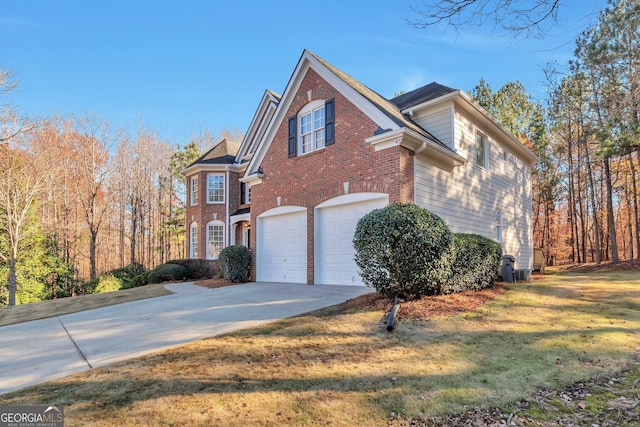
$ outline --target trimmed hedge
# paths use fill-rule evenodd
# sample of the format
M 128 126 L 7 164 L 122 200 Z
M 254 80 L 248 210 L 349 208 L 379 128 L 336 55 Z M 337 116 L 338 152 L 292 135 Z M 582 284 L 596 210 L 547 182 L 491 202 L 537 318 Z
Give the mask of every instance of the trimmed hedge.
M 128 288 L 133 288 L 143 286 L 149 283 L 149 276 L 151 272 L 151 270 L 143 272 L 143 273 L 136 276 L 128 283 Z
M 472 234 L 454 234 L 449 249 L 442 259 L 442 267 L 445 271 L 447 276 L 443 282 L 440 291 L 445 294 L 473 290 L 477 290 L 491 287 L 497 278 L 502 254 L 502 245 L 484 236 Z
M 148 279 L 148 283 L 161 283 L 167 281 L 171 281 L 182 280 L 186 279 L 189 275 L 189 269 L 185 266 L 173 263 L 167 263 L 158 266 L 149 272 Z
M 398 296 L 405 299 L 418 299 L 425 295 L 431 295 L 439 292 L 439 285 L 447 276 L 440 260 L 449 247 L 451 239 L 451 233 L 443 220 L 435 214 L 414 204 L 395 203 L 384 208 L 374 210 L 359 220 L 354 236 L 355 260 L 365 284 L 376 289 L 380 293 L 390 297 Z
M 245 282 L 249 280 L 251 261 L 251 254 L 249 249 L 242 245 L 234 245 L 225 248 L 220 252 L 218 260 L 221 275 L 225 278 L 234 282 Z
M 218 268 L 216 260 L 196 259 L 177 259 L 168 261 L 166 264 L 173 264 L 182 266 L 187 269 L 187 275 L 186 279 L 206 279 L 213 278 L 218 276 Z
M 107 273 L 126 282 L 131 281 L 135 277 L 146 271 L 143 265 L 139 263 L 133 263 L 124 267 L 117 269 L 112 270 Z

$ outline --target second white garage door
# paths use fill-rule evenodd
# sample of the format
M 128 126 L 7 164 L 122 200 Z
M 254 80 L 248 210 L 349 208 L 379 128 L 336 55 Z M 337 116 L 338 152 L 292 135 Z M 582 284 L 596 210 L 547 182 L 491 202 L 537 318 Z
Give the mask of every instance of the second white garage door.
M 258 217 L 257 254 L 257 281 L 276 282 L 307 283 L 307 251 L 306 247 L 307 233 L 306 209 L 287 213 L 288 208 L 277 208 Z
M 374 209 L 383 207 L 388 204 L 388 196 L 384 195 L 384 197 L 371 200 L 365 200 L 331 206 L 322 207 L 316 210 L 316 219 L 317 223 L 315 236 L 316 244 L 316 255 L 315 268 L 316 274 L 315 283 L 320 284 L 347 285 L 363 285 L 358 266 L 355 262 L 355 253 L 353 247 L 353 236 L 359 219 Z

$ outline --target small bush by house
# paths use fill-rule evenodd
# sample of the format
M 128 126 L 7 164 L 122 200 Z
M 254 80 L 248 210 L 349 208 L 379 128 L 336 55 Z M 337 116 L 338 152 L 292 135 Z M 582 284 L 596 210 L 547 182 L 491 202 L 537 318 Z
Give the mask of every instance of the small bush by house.
M 177 259 L 168 261 L 167 264 L 173 264 L 185 267 L 188 271 L 186 279 L 206 279 L 218 277 L 218 270 L 217 261 L 213 260 L 199 259 Z
M 162 264 L 151 270 L 148 276 L 148 283 L 161 283 L 165 281 L 170 281 L 183 280 L 187 278 L 190 273 L 188 268 L 182 265 L 171 263 Z
M 444 294 L 482 289 L 490 287 L 497 278 L 502 251 L 502 246 L 498 243 L 483 236 L 472 234 L 454 234 L 449 249 L 442 259 L 442 266 L 447 276 L 443 282 L 440 292 Z
M 442 219 L 435 214 L 414 204 L 395 203 L 384 208 L 374 210 L 359 220 L 354 236 L 355 259 L 365 284 L 390 297 L 398 296 L 407 299 L 417 299 L 423 296 L 438 293 L 440 284 L 447 276 L 440 259 L 448 248 L 451 240 L 451 233 Z
M 218 260 L 221 274 L 223 277 L 234 282 L 246 282 L 248 279 L 250 274 L 251 256 L 250 250 L 246 247 L 241 245 L 235 245 L 224 248 L 220 253 Z

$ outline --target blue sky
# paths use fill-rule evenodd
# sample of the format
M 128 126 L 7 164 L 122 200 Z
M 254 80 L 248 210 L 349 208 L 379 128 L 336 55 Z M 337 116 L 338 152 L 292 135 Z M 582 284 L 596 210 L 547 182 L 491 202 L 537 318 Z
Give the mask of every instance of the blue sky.
M 560 22 L 545 39 L 515 39 L 511 36 L 474 28 L 462 33 L 445 29 L 417 30 L 407 24 L 404 19 L 414 17 L 411 7 L 420 7 L 420 0 L 294 2 L 290 1 L 128 1 L 23 0 L 5 2 L 0 10 L 0 68 L 11 71 L 20 84 L 14 92 L 0 100 L 0 104 L 12 103 L 22 113 L 36 117 L 96 114 L 120 128 L 134 132 L 140 121 L 171 143 L 183 145 L 205 128 L 216 134 L 225 129 L 246 130 L 265 89 L 282 93 L 303 50 L 308 49 L 389 99 L 398 91 L 408 91 L 433 81 L 464 90 L 471 90 L 482 77 L 496 90 L 508 81 L 521 81 L 529 92 L 540 98 L 545 96 L 543 68 L 550 60 L 565 63 L 572 55 L 575 37 L 596 17 L 593 13 L 605 5 L 605 0 L 566 0 L 560 8 Z

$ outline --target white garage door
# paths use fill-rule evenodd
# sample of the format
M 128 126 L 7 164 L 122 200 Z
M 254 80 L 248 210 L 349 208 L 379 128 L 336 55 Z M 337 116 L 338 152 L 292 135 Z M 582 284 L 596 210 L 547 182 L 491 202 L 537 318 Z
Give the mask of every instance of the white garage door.
M 319 222 L 315 238 L 318 243 L 316 247 L 317 252 L 316 269 L 316 283 L 321 284 L 350 285 L 363 285 L 358 268 L 354 260 L 353 237 L 359 219 L 374 209 L 388 205 L 387 198 L 369 200 L 321 208 L 317 211 Z
M 276 282 L 307 283 L 307 231 L 306 210 L 301 211 L 258 217 L 257 254 L 257 281 Z

